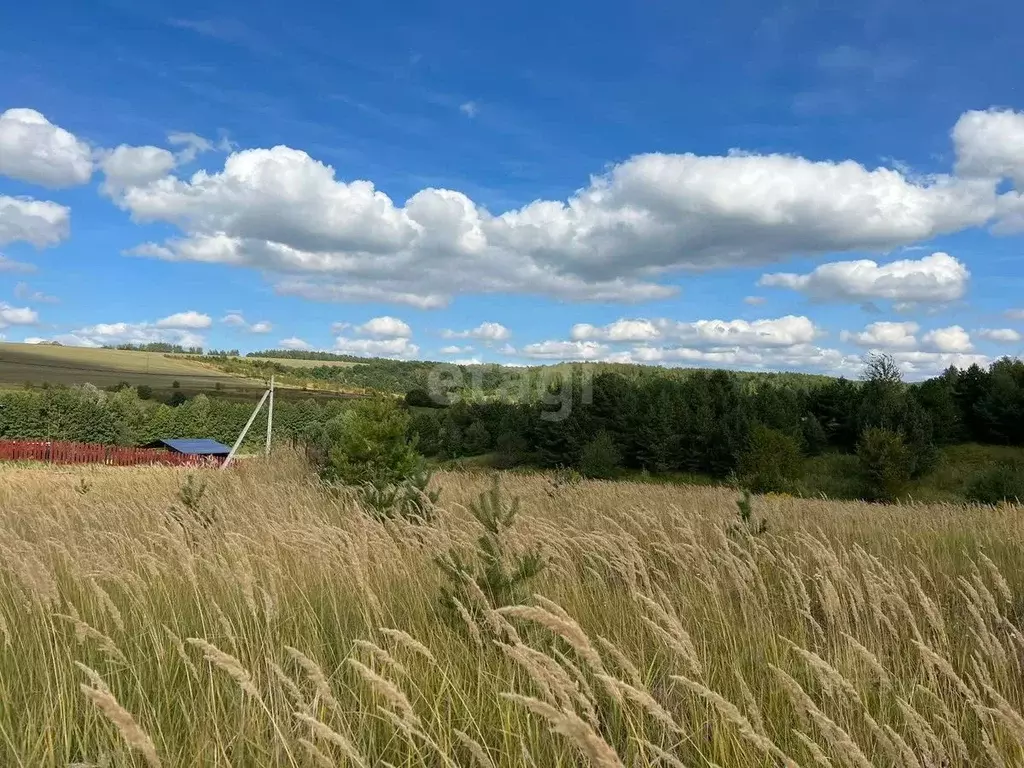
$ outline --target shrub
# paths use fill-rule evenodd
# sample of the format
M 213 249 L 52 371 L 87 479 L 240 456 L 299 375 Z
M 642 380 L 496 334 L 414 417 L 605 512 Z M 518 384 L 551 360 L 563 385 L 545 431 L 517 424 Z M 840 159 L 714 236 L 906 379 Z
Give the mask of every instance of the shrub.
M 325 430 L 315 436 L 314 449 L 326 450 L 326 458 L 321 467 L 321 475 L 327 482 L 356 488 L 368 511 L 378 517 L 430 517 L 431 505 L 437 501 L 437 493 L 426 491 L 431 476 L 426 471 L 423 458 L 416 449 L 415 442 L 408 437 L 410 416 L 401 409 L 393 399 L 380 396 L 362 401 L 327 424 Z
M 608 479 L 614 477 L 620 465 L 621 455 L 612 435 L 606 431 L 601 431 L 596 437 L 584 445 L 581 456 L 580 465 L 580 472 L 584 477 L 599 479 Z
M 812 456 L 820 455 L 828 446 L 828 436 L 821 423 L 813 414 L 808 414 L 802 419 L 801 428 L 804 445 L 807 455 Z
M 1008 463 L 1001 463 L 980 471 L 970 477 L 965 490 L 967 500 L 983 504 L 995 505 L 1003 501 L 1024 501 L 1024 468 Z
M 483 530 L 470 557 L 454 549 L 435 559 L 448 583 L 441 590 L 441 606 L 449 620 L 462 625 L 461 609 L 477 616 L 483 607 L 473 596 L 474 590 L 467 584 L 472 581 L 486 597 L 490 607 L 496 608 L 521 603 L 528 595 L 528 585 L 544 568 L 546 563 L 538 549 L 529 549 L 517 554 L 508 553 L 505 535 L 513 525 L 519 510 L 519 498 L 514 498 L 508 503 L 503 497 L 497 476 L 491 489 L 479 495 L 478 500 L 470 504 L 470 511 Z
M 415 442 L 418 450 L 426 456 L 434 456 L 438 454 L 441 448 L 440 438 L 441 422 L 434 413 L 418 413 L 412 416 L 409 425 L 409 435 Z
M 398 483 L 378 484 L 367 483 L 359 491 L 359 499 L 370 513 L 379 520 L 401 517 L 411 521 L 429 521 L 433 516 L 433 511 L 440 495 L 439 491 L 428 489 L 432 474 L 424 468 L 420 468 L 415 473 Z
M 404 397 L 404 401 L 407 406 L 414 407 L 425 407 L 434 408 L 438 407 L 442 404 L 435 401 L 427 390 L 420 388 L 415 388 L 408 391 Z
M 477 455 L 485 453 L 491 448 L 491 436 L 483 422 L 479 421 L 474 421 L 466 430 L 464 436 L 463 444 L 465 452 L 469 455 Z
M 734 521 L 727 529 L 727 533 L 735 535 L 761 535 L 767 531 L 767 520 L 763 518 L 759 519 L 754 519 L 750 490 L 744 490 L 742 497 L 736 501 L 738 516 L 738 521 Z
M 913 472 L 914 462 L 912 453 L 899 433 L 880 427 L 870 427 L 863 432 L 857 446 L 857 453 L 862 485 L 862 492 L 865 499 L 871 501 L 894 501 L 905 491 Z
M 194 476 L 189 474 L 179 489 L 178 496 L 181 506 L 173 505 L 168 509 L 168 515 L 180 528 L 190 546 L 194 546 L 202 532 L 211 529 L 218 521 L 218 510 L 211 506 L 207 507 L 203 502 L 204 495 L 207 487 L 207 480 L 199 480 Z
M 525 438 L 516 433 L 501 433 L 495 442 L 496 456 L 494 460 L 494 467 L 501 469 L 508 469 L 526 461 L 529 453 L 529 445 Z
M 786 433 L 756 423 L 751 430 L 747 448 L 740 457 L 738 473 L 741 483 L 755 493 L 788 492 L 792 490 L 802 471 L 802 456 L 800 446 L 796 439 Z
M 463 433 L 459 426 L 446 418 L 441 424 L 438 435 L 438 456 L 444 459 L 452 459 L 461 457 L 465 454 Z
M 419 466 L 420 458 L 408 436 L 409 416 L 397 407 L 394 401 L 384 396 L 360 401 L 328 424 L 326 436 L 329 442 L 326 465 L 323 470 L 325 479 L 349 485 L 361 485 L 368 482 L 385 483 L 398 481 L 413 474 Z

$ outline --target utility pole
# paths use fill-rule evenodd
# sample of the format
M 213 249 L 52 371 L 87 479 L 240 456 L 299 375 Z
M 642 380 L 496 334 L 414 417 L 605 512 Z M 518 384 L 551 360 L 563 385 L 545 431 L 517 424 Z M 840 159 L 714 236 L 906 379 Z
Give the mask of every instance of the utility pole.
M 273 374 L 270 383 L 268 411 L 266 435 L 265 455 L 269 457 L 271 450 L 273 420 L 274 402 L 274 386 L 275 382 Z
M 238 449 L 242 443 L 245 437 L 261 408 L 271 393 L 271 389 L 264 392 L 264 393 L 239 436 L 233 446 L 231 450 L 221 466 L 221 469 L 226 469 L 229 465 Z

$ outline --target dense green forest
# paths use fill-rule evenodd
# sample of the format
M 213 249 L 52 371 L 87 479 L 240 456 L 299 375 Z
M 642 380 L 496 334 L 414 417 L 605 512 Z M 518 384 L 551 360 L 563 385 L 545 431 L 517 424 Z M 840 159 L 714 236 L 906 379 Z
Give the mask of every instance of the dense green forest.
M 184 347 L 180 345 L 162 342 L 151 342 L 147 343 L 125 343 L 113 345 L 106 345 L 102 348 L 130 351 L 155 352 L 169 354 L 178 354 L 201 355 L 205 354 L 203 348 L 198 346 Z
M 36 439 L 128 445 L 141 445 L 159 438 L 174 437 L 212 438 L 229 445 L 234 443 L 252 412 L 253 404 L 200 395 L 177 401 L 177 406 L 141 398 L 136 389 L 127 386 L 111 393 L 86 384 L 77 387 L 58 387 L 0 392 L 0 439 Z M 339 400 L 277 401 L 274 410 L 274 441 L 294 441 L 316 425 L 332 420 L 344 410 L 346 402 Z M 256 418 L 247 436 L 247 443 L 262 445 L 265 440 L 266 417 Z
M 350 355 L 319 351 L 278 349 L 248 352 L 245 356 L 249 358 L 264 358 L 330 361 L 347 362 L 357 362 L 362 363 L 367 362 L 367 358 Z
M 855 495 L 882 500 L 896 498 L 907 485 L 935 468 L 941 447 L 959 443 L 1024 446 L 1024 362 L 1004 358 L 985 370 L 975 365 L 963 371 L 952 368 L 940 376 L 919 384 L 905 385 L 893 360 L 883 356 L 870 359 L 862 382 L 836 378 L 813 386 L 797 386 L 770 379 L 749 379 L 724 371 L 691 371 L 685 376 L 630 376 L 611 371 L 595 374 L 587 397 L 585 383 L 575 376 L 568 391 L 552 387 L 550 402 L 460 402 L 443 409 L 418 409 L 411 426 L 424 453 L 446 459 L 492 453 L 497 464 L 572 468 L 590 476 L 611 477 L 626 469 L 654 474 L 690 473 L 719 478 L 734 477 L 757 490 L 799 490 L 803 459 L 827 453 L 857 455 L 861 474 Z M 1019 468 L 996 467 L 1005 485 L 1018 481 Z M 420 403 L 426 393 L 412 392 L 406 401 Z

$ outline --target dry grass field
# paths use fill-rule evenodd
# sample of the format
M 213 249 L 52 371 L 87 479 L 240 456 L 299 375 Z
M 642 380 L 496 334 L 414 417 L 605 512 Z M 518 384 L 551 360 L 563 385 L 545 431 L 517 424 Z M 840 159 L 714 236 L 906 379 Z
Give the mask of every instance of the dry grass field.
M 737 519 L 736 494 L 728 489 L 599 483 L 554 487 L 542 477 L 506 476 L 503 487 L 523 505 L 508 548 L 541 547 L 549 563 L 520 607 L 467 606 L 462 623 L 444 622 L 436 604 L 442 578 L 433 557 L 452 546 L 470 549 L 480 531 L 464 506 L 488 486 L 483 474 L 440 473 L 441 511 L 429 526 L 377 524 L 351 505 L 323 496 L 296 458 L 284 456 L 270 464 L 255 459 L 230 472 L 211 472 L 195 516 L 182 515 L 180 470 L 3 469 L 0 484 L 0 766 L 582 766 L 910 766 L 914 767 L 1024 765 L 1024 615 L 1020 598 L 1024 577 L 1019 507 L 887 506 L 755 497 L 753 515 L 769 522 L 760 536 L 729 531 Z

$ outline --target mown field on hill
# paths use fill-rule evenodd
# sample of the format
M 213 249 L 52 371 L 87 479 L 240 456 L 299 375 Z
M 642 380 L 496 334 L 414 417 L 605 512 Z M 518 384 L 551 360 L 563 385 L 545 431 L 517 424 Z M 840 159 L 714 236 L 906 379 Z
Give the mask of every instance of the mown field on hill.
M 160 353 L 64 346 L 0 343 L 0 385 L 17 386 L 25 384 L 77 384 L 90 383 L 100 387 L 113 386 L 124 380 L 134 386 L 147 385 L 155 389 L 170 389 L 176 380 L 185 391 L 201 390 L 214 390 L 219 382 L 222 387 L 264 389 L 262 381 L 235 376 L 192 361 L 164 355 Z
M 590 481 L 564 486 L 549 476 L 502 476 L 501 509 L 518 500 L 518 514 L 492 554 L 509 569 L 536 550 L 544 567 L 516 590 L 464 589 L 454 611 L 440 600 L 448 582 L 437 562 L 453 549 L 467 563 L 483 567 L 477 541 L 484 531 L 468 510 L 492 479 L 481 474 L 439 473 L 433 480 L 442 493 L 431 523 L 377 523 L 345 496 L 324 493 L 298 458 L 285 454 L 228 471 L 189 476 L 173 469 L 11 469 L 0 487 L 0 757 L 1 765 L 296 766 L 837 766 L 1013 766 L 1024 761 L 1024 637 L 1018 597 L 1024 585 L 1019 506 L 889 505 L 755 497 L 745 524 L 733 490 Z
M 79 385 L 89 383 L 101 388 L 113 387 L 124 383 L 134 387 L 148 387 L 160 399 L 176 391 L 189 396 L 200 393 L 232 399 L 251 400 L 260 397 L 267 386 L 266 378 L 254 375 L 243 375 L 223 370 L 214 365 L 183 356 L 140 351 L 10 343 L 0 343 L 0 388 L 49 385 Z M 335 393 L 311 387 L 307 391 L 282 381 L 280 396 L 285 398 L 332 397 Z

